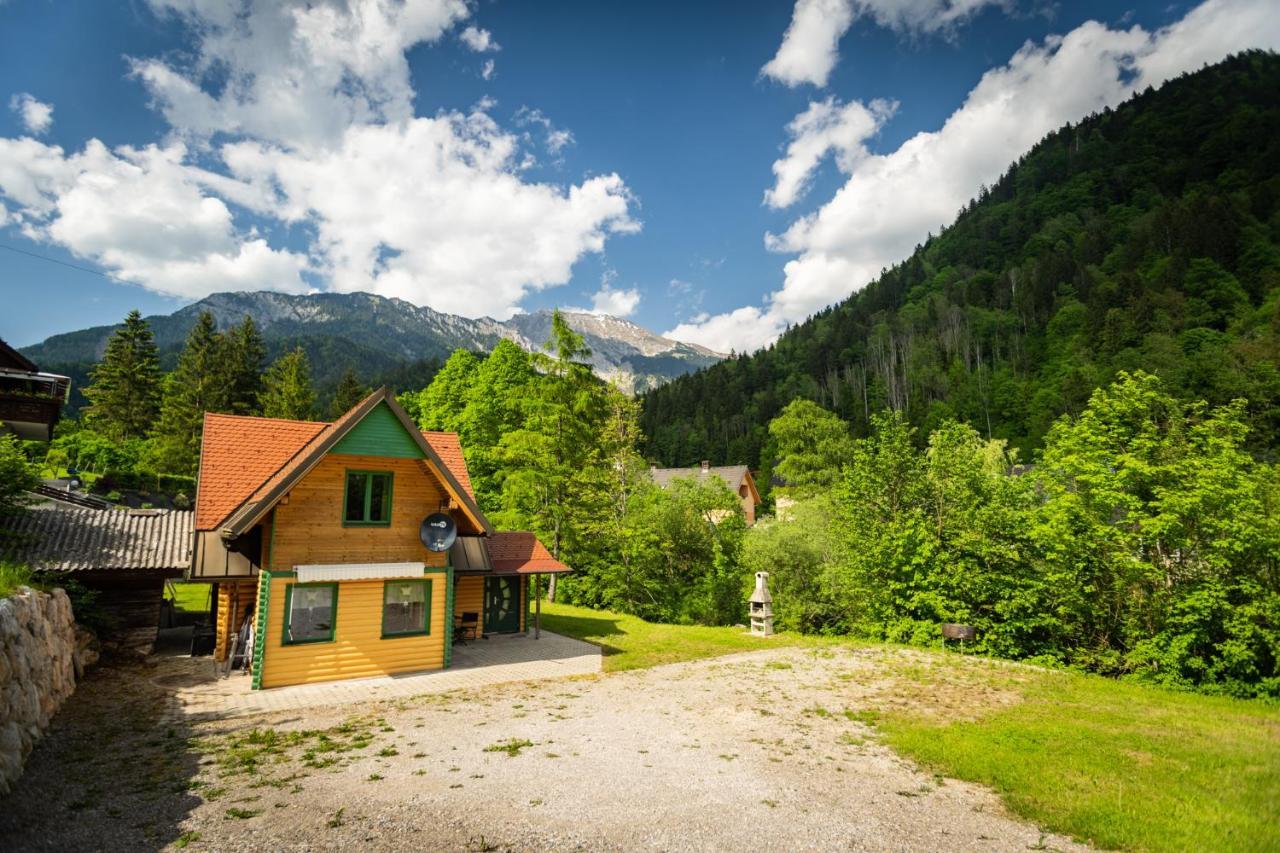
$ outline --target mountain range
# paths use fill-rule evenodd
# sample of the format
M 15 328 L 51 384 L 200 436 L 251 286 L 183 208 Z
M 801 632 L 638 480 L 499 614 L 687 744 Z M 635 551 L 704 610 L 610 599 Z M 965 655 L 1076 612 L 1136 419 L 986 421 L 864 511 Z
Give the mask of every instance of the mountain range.
M 349 365 L 365 383 L 405 388 L 423 387 L 450 352 L 460 348 L 486 353 L 502 338 L 510 339 L 529 351 L 540 349 L 550 336 L 552 311 L 544 310 L 514 316 L 504 321 L 447 314 L 402 300 L 365 293 L 325 293 L 294 295 L 263 291 L 216 293 L 171 314 L 148 317 L 165 369 L 171 368 L 200 312 L 210 311 L 222 329 L 251 316 L 260 329 L 271 358 L 298 345 L 308 352 L 317 386 L 331 386 Z M 625 319 L 582 312 L 562 312 L 592 351 L 591 362 L 597 374 L 629 391 L 642 392 L 692 370 L 713 364 L 725 357 L 709 349 L 664 338 Z M 56 335 L 21 350 L 45 370 L 69 374 L 81 388 L 93 363 L 100 359 L 115 325 L 105 325 Z

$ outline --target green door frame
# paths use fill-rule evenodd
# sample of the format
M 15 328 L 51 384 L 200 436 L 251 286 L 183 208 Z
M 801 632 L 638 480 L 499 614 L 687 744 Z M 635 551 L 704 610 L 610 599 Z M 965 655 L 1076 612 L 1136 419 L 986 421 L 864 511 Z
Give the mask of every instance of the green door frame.
M 491 576 L 485 578 L 484 603 L 484 633 L 517 633 L 520 628 L 520 590 L 517 577 L 509 576 Z M 505 614 L 499 618 L 499 612 L 504 600 L 508 597 L 502 593 L 504 588 L 510 595 L 510 603 Z

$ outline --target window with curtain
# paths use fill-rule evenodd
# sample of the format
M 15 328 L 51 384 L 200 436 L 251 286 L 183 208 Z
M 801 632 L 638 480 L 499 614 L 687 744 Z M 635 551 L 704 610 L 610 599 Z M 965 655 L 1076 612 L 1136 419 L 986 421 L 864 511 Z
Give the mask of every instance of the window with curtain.
M 336 619 L 337 584 L 301 585 L 294 584 L 287 588 L 286 616 L 284 644 L 328 641 L 333 639 Z
M 429 634 L 429 616 L 432 582 L 428 580 L 414 580 L 412 581 L 389 581 L 384 586 L 384 598 L 382 628 L 382 637 L 390 637 Z

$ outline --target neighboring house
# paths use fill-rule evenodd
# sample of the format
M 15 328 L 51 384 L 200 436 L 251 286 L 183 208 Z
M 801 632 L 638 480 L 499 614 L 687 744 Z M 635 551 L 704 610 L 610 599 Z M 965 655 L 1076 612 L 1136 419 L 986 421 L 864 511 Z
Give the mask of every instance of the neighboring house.
M 215 582 L 216 657 L 225 659 L 231 639 L 252 625 L 253 687 L 270 687 L 449 667 L 456 619 L 476 613 L 478 635 L 525 631 L 528 621 L 527 576 L 568 572 L 530 533 L 496 533 L 477 505 L 456 433 L 420 432 L 385 387 L 330 424 L 210 414 L 205 417 L 196 506 L 194 551 L 189 578 Z M 448 553 L 429 552 L 419 539 L 424 517 L 446 511 L 457 523 L 458 539 Z
M 755 523 L 755 509 L 761 502 L 761 498 L 750 471 L 745 465 L 712 467 L 708 461 L 703 461 L 699 467 L 687 468 L 663 468 L 651 467 L 650 472 L 651 478 L 660 488 L 665 488 L 676 478 L 697 478 L 718 477 L 739 497 L 748 526 Z
M 0 556 L 25 563 L 35 569 L 59 574 L 97 592 L 95 603 L 107 620 L 100 640 L 107 646 L 122 646 L 149 654 L 157 637 L 165 580 L 180 577 L 190 565 L 193 514 L 189 511 L 96 509 L 48 501 L 30 507 L 20 515 L 0 517 Z
M 65 376 L 40 372 L 35 363 L 0 339 L 0 429 L 16 434 L 21 439 L 49 441 L 63 405 L 67 402 L 70 390 L 70 379 Z

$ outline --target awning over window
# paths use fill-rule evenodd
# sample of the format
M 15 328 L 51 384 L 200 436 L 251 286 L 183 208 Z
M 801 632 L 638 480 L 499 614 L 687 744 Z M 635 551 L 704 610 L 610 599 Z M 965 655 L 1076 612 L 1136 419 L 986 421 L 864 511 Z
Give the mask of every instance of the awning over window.
M 406 563 L 362 563 L 340 564 L 298 565 L 294 566 L 299 583 L 407 578 L 419 578 L 423 576 L 425 564 L 420 562 L 408 562 Z

